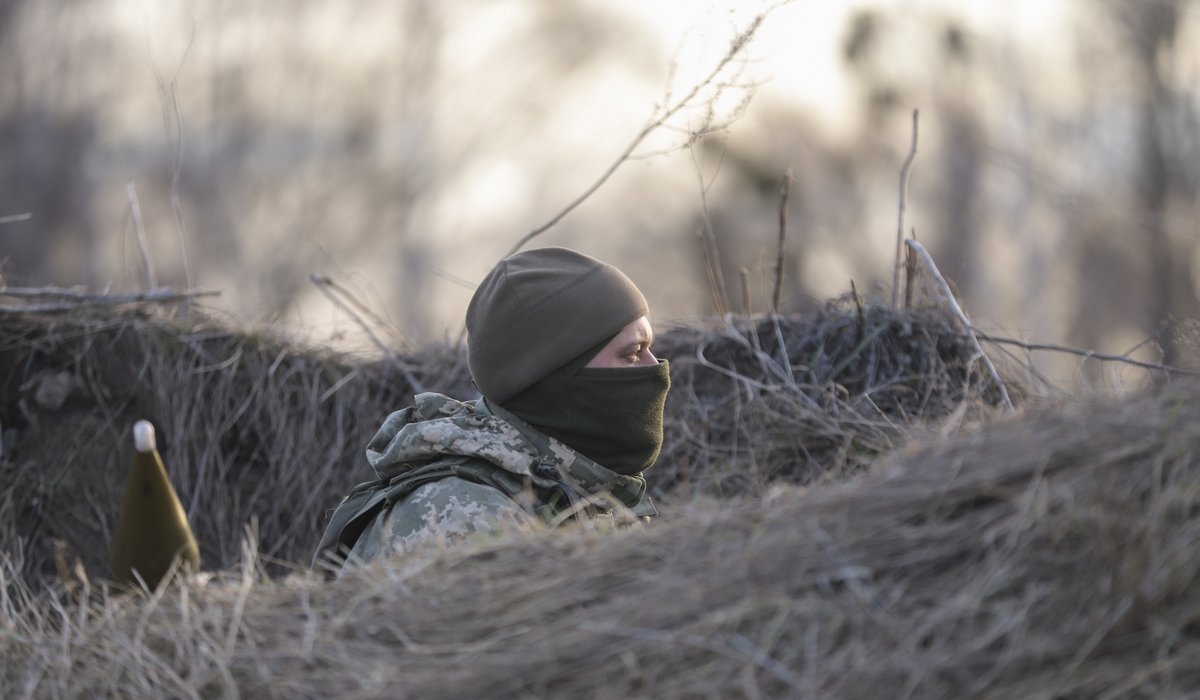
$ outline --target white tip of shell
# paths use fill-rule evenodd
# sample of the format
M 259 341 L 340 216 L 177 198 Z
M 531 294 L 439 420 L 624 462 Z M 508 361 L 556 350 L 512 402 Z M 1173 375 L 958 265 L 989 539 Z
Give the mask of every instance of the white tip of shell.
M 143 453 L 153 452 L 156 448 L 155 432 L 153 426 L 149 421 L 141 420 L 135 423 L 133 430 L 136 450 Z

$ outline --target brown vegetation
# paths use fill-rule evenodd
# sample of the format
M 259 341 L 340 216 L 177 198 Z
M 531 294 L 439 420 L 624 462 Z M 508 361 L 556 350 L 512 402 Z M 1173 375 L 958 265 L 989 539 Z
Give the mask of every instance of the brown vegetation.
M 238 561 L 242 529 L 254 518 L 263 556 L 284 562 L 308 562 L 330 508 L 355 484 L 372 478 L 363 456 L 363 447 L 387 414 L 411 403 L 412 388 L 392 361 L 369 361 L 301 347 L 276 337 L 196 320 L 176 321 L 135 312 L 98 314 L 94 311 L 55 317 L 13 313 L 0 318 L 0 421 L 6 429 L 0 471 L 0 544 L 29 583 L 58 579 L 54 541 L 63 541 L 93 578 L 108 576 L 108 545 L 132 455 L 130 426 L 143 417 L 156 423 L 162 454 L 197 536 L 206 568 L 226 569 Z M 967 373 L 973 357 L 950 317 L 934 306 L 909 314 L 871 303 L 861 313 L 848 303 L 834 303 L 817 316 L 676 329 L 661 334 L 656 350 L 672 360 L 675 388 L 668 399 L 665 451 L 649 475 L 653 494 L 667 504 L 685 502 L 698 494 L 758 494 L 778 481 L 802 484 L 850 473 L 904 440 L 909 423 L 939 418 L 963 404 L 992 400 L 978 373 Z M 396 359 L 420 385 L 463 398 L 474 397 L 462 347 L 431 345 Z
M 1200 681 L 1195 622 L 1200 615 L 1196 552 L 1200 532 L 1200 388 L 1193 384 L 1134 399 L 1046 409 L 895 455 L 861 478 L 814 488 L 780 487 L 767 496 L 696 502 L 655 524 L 619 534 L 560 531 L 393 561 L 353 572 L 331 583 L 301 574 L 282 580 L 266 580 L 250 556 L 240 571 L 174 586 L 152 597 L 86 598 L 84 605 L 7 597 L 0 612 L 6 697 L 28 688 L 40 697 L 655 697 L 1069 698 L 1182 696 Z
M 603 532 L 559 531 L 390 562 L 327 583 L 302 573 L 328 511 L 353 484 L 371 477 L 360 451 L 385 414 L 411 401 L 411 388 L 393 361 L 362 361 L 208 321 L 168 319 L 142 311 L 0 316 L 0 420 L 6 426 L 0 472 L 0 545 L 5 553 L 0 613 L 1 695 L 162 697 L 489 696 L 498 690 L 536 696 L 785 696 L 816 687 L 838 694 L 862 695 L 864 659 L 884 659 L 872 673 L 907 677 L 916 687 L 961 689 L 950 655 L 988 653 L 1003 634 L 976 650 L 964 641 L 1014 604 L 992 578 L 1017 576 L 1018 601 L 1041 605 L 1024 581 L 1041 593 L 1045 552 L 1012 544 L 1040 531 L 1024 498 L 1050 498 L 1021 481 L 1035 465 L 1050 485 L 1058 450 L 1110 446 L 1124 456 L 1126 430 L 1083 445 L 1084 416 L 1003 427 L 1026 434 L 934 447 L 861 479 L 847 480 L 924 428 L 986 412 L 999 398 L 953 315 L 933 304 L 908 312 L 848 296 L 809 318 L 766 318 L 677 328 L 661 333 L 657 351 L 671 360 L 673 380 L 663 455 L 649 476 L 665 516 L 649 527 L 615 537 Z M 131 454 L 128 426 L 145 416 L 157 422 L 165 460 L 196 531 L 208 573 L 149 595 L 112 597 L 107 590 L 107 548 Z M 433 345 L 395 358 L 418 383 L 465 398 L 472 393 L 461 346 Z M 940 618 L 950 621 L 911 645 L 896 635 Z M 989 450 L 1044 456 L 1019 460 L 989 456 Z M 1170 432 L 1148 449 L 1179 450 Z M 1084 548 L 1091 546 L 1070 538 L 1053 546 Z M 1043 567 L 1025 573 L 1029 555 Z M 1025 635 L 1025 622 L 1002 632 Z

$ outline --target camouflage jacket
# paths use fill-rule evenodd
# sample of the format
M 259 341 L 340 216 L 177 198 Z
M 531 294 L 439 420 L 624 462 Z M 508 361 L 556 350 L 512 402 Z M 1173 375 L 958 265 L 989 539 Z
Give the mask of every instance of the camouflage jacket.
M 338 566 L 346 555 L 355 562 L 375 560 L 433 542 L 452 544 L 474 535 L 540 522 L 557 522 L 573 512 L 603 518 L 619 504 L 639 516 L 655 515 L 643 477 L 617 475 L 542 433 L 509 412 L 482 399 L 467 404 L 433 392 L 416 395 L 415 406 L 392 413 L 367 445 L 366 454 L 379 479 L 356 486 L 334 513 L 317 549 L 314 565 Z

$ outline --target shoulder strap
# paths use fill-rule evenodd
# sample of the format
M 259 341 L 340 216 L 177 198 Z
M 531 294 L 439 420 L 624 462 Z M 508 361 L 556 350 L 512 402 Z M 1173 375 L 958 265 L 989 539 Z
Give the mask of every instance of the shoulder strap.
M 322 568 L 330 572 L 336 571 L 344 563 L 346 553 L 350 551 L 364 531 L 383 509 L 402 500 L 421 486 L 448 478 L 455 477 L 493 487 L 515 500 L 529 489 L 528 484 L 518 476 L 486 461 L 465 456 L 455 456 L 436 460 L 389 479 L 382 479 L 357 485 L 335 510 L 314 554 L 313 569 Z
M 382 488 L 383 482 L 378 480 L 360 484 L 353 489 L 336 508 L 318 544 L 312 563 L 312 569 L 322 569 L 328 574 L 335 572 L 344 561 L 345 555 L 353 546 L 367 526 L 384 505 L 386 493 Z

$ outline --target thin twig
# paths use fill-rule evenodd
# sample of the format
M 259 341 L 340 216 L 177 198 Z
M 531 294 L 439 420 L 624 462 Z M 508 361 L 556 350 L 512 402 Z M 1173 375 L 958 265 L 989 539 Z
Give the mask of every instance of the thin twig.
M 170 81 L 166 81 L 152 51 L 149 54 L 158 89 L 163 112 L 164 129 L 168 143 L 168 162 L 171 178 L 170 200 L 180 242 L 186 282 L 189 289 L 194 285 L 186 226 L 183 218 L 179 195 L 180 179 L 184 154 L 184 121 L 179 86 L 179 78 L 195 40 L 195 24 L 193 20 L 189 41 Z M 175 118 L 172 126 L 172 114 Z
M 904 236 L 904 220 L 907 203 L 908 181 L 910 169 L 918 149 L 919 123 L 919 109 L 914 109 L 912 119 L 912 137 L 910 151 L 901 168 L 899 190 L 899 208 L 897 234 L 896 254 L 894 268 L 892 303 L 893 309 L 899 306 L 899 272 L 901 264 Z
M 855 283 L 851 278 L 850 283 L 853 299 L 856 306 L 858 321 L 858 329 L 856 335 L 856 343 L 861 341 L 866 325 L 864 309 L 861 298 L 857 291 Z
M 790 358 L 788 345 L 784 341 L 778 314 L 772 314 L 771 316 L 780 353 L 783 366 L 786 373 L 785 379 L 790 387 L 795 387 L 795 383 L 794 370 Z
M 744 314 L 749 319 L 752 315 L 752 305 L 749 270 L 743 266 L 740 271 L 744 310 Z
M 154 262 L 146 238 L 139 202 L 133 180 L 127 180 L 126 190 L 132 219 L 139 248 L 147 276 L 147 282 L 150 289 L 156 289 L 158 285 Z
M 714 294 L 719 294 L 720 300 L 718 304 L 719 314 L 724 318 L 724 312 L 719 310 L 729 308 L 729 299 L 721 265 L 719 251 L 711 218 L 708 211 L 706 194 L 707 190 L 704 180 L 700 164 L 695 155 L 693 142 L 689 147 L 689 152 L 698 181 L 701 212 L 707 235 L 707 240 L 705 256 L 706 265 L 710 265 L 709 270 L 710 277 L 715 278 Z
M 1126 356 L 1101 353 L 1093 351 L 1053 344 L 1029 343 L 1011 338 L 990 335 L 972 326 L 971 330 L 979 339 L 997 344 L 1011 345 L 1030 351 L 1046 351 L 1059 352 L 1107 361 L 1119 362 L 1153 370 L 1157 370 L 1191 376 L 1200 376 L 1199 372 L 1157 363 L 1146 362 L 1135 360 Z
M 118 295 L 89 294 L 82 291 L 47 287 L 49 288 L 0 288 L 0 296 L 40 299 L 59 299 L 59 303 L 49 303 L 0 306 L 0 313 L 16 314 L 27 313 L 55 313 L 66 312 L 88 307 L 109 308 L 128 304 L 189 302 L 197 297 L 221 295 L 219 290 L 193 290 L 179 291 L 168 288 Z
M 176 133 L 177 143 L 177 152 L 173 168 L 170 199 L 180 241 L 182 261 L 184 268 L 186 284 L 190 288 L 194 285 L 194 281 L 187 230 L 181 207 L 179 192 L 180 186 L 180 176 L 184 154 L 184 121 L 179 90 L 178 77 L 171 84 L 177 127 Z
M 399 370 L 409 384 L 415 394 L 424 393 L 426 390 L 409 369 L 372 331 L 367 323 L 348 305 L 339 298 L 332 290 L 328 279 L 312 274 L 309 279 L 333 303 L 359 325 L 368 336 L 380 349 L 388 360 Z
M 1189 317 L 1175 318 L 1163 324 L 1153 333 L 1123 353 L 1122 356 L 1127 357 L 1134 352 L 1148 343 L 1157 342 L 1157 339 L 1165 332 L 1173 329 L 1181 324 L 1189 322 L 1196 321 L 1198 317 L 1194 316 Z
M 321 278 L 331 290 L 339 294 L 348 302 L 380 327 L 385 328 L 406 351 L 413 351 L 413 346 L 400 332 L 394 325 L 382 318 L 363 303 L 353 294 L 330 277 L 326 276 Z
M 929 271 L 942 288 L 948 304 L 965 328 L 973 347 L 980 355 L 993 380 L 997 386 L 1005 407 L 1012 413 L 1015 409 L 1008 395 L 1007 389 L 995 367 L 988 356 L 983 350 L 974 332 L 973 327 L 965 313 L 958 304 L 947 282 L 936 266 L 932 258 L 921 244 L 914 240 L 904 241 L 910 248 L 920 255 Z
M 27 220 L 33 217 L 31 212 L 0 217 L 0 224 L 4 224 Z
M 724 318 L 725 312 L 721 296 L 714 273 L 713 266 L 710 259 L 705 236 L 702 230 L 697 230 L 696 234 L 698 240 L 714 301 L 715 308 L 718 316 Z
M 782 3 L 778 3 L 757 16 L 740 32 L 733 38 L 727 51 L 707 77 L 695 84 L 687 94 L 673 104 L 666 102 L 662 108 L 657 107 L 649 122 L 631 141 L 618 157 L 591 186 L 545 224 L 525 235 L 506 255 L 513 255 L 532 239 L 550 229 L 586 200 L 606 182 L 624 162 L 631 159 L 634 152 L 648 136 L 663 126 L 681 110 L 688 106 L 701 91 L 713 84 L 717 78 L 748 46 L 770 12 Z M 688 145 L 693 143 L 696 133 L 689 137 Z
M 222 293 L 218 290 L 202 290 L 198 289 L 178 291 L 168 288 L 116 295 L 92 294 L 82 290 L 54 287 L 0 287 L 0 296 L 31 298 L 49 298 L 73 300 L 82 303 L 92 303 L 100 305 L 110 305 L 139 302 L 177 301 L 184 297 L 218 296 Z
M 911 249 L 906 248 L 905 254 L 906 264 L 905 305 L 905 310 L 911 310 L 913 297 L 913 289 L 915 282 L 917 271 L 917 258 Z M 912 239 L 916 241 L 915 227 L 912 231 Z
M 793 178 L 793 172 L 789 169 L 784 178 L 781 188 L 781 200 L 779 214 L 779 226 L 775 282 L 773 296 L 772 313 L 777 314 L 780 307 L 786 250 L 787 208 L 790 189 Z

